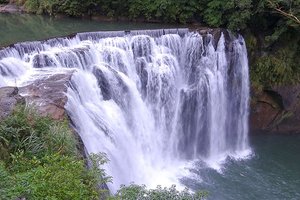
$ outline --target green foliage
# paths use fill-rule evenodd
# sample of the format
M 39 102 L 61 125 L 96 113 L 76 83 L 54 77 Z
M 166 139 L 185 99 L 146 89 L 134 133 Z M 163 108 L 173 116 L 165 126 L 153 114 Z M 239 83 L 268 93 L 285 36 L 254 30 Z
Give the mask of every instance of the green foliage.
M 267 0 L 267 4 L 269 8 L 270 8 L 277 14 L 281 16 L 283 20 L 285 20 L 288 26 L 293 26 L 295 27 L 300 26 L 300 17 L 299 19 L 300 13 L 300 1 L 296 0 L 285 1 L 281 0 Z
M 144 185 L 142 186 L 134 184 L 132 184 L 128 186 L 122 186 L 115 196 L 116 197 L 110 198 L 113 200 L 137 200 L 135 199 L 144 200 L 159 200 L 164 199 L 169 200 L 201 200 L 206 198 L 207 196 L 207 192 L 201 191 L 196 193 L 192 193 L 187 189 L 182 190 L 184 191 L 179 191 L 177 190 L 175 185 L 174 185 L 169 188 L 165 187 L 165 188 L 160 187 L 162 186 L 157 186 L 157 188 L 148 190 Z
M 149 20 L 154 19 L 158 19 L 167 22 L 176 22 L 185 23 L 190 19 L 191 19 L 196 12 L 198 7 L 198 5 L 196 1 L 183 1 L 173 0 L 167 1 L 155 0 L 153 1 L 149 0 L 143 1 L 145 0 L 132 0 L 129 4 L 129 14 L 131 18 L 144 17 Z
M 122 16 L 129 17 L 133 19 L 141 17 L 150 20 L 161 20 L 167 22 L 177 22 L 186 23 L 186 21 L 192 18 L 198 9 L 198 2 L 194 0 L 190 1 L 171 0 L 167 1 L 156 0 L 152 1 L 148 0 L 133 0 L 129 1 L 123 0 L 85 0 L 87 1 L 81 0 L 26 0 L 25 5 L 26 9 L 30 12 L 33 12 L 39 14 L 46 13 L 44 14 L 54 15 L 58 13 L 63 13 L 72 16 L 80 16 L 86 14 L 96 14 L 105 15 L 111 17 L 115 17 Z
M 293 54 L 284 49 L 280 49 L 275 55 L 263 56 L 258 59 L 254 67 L 251 71 L 251 75 L 252 81 L 256 84 L 266 86 L 279 85 L 298 82 L 300 77 L 299 68 L 294 62 L 293 58 Z
M 238 1 L 232 0 L 225 1 L 221 0 L 203 0 L 205 1 L 201 1 L 201 3 L 202 17 L 207 24 L 214 27 L 219 27 L 221 26 L 226 27 L 232 30 L 238 30 L 246 28 L 246 25 L 251 16 L 252 12 L 251 7 L 252 9 L 252 0 L 242 0 Z
M 91 177 L 97 177 L 97 178 L 94 183 L 93 183 L 89 185 L 93 185 L 97 184 L 102 185 L 112 181 L 112 177 L 108 176 L 105 171 L 102 167 L 105 164 L 109 161 L 105 153 L 99 153 L 97 154 L 92 154 L 89 156 L 90 164 L 90 170 L 89 172 Z M 100 174 L 101 176 L 98 175 Z
M 58 8 L 59 6 L 59 12 L 62 12 L 68 15 L 73 16 L 80 16 L 85 11 L 83 1 L 65 0 L 64 1 L 58 2 L 56 4 Z
M 76 146 L 77 142 L 66 121 L 54 121 L 47 117 L 38 116 L 33 110 L 28 109 L 23 106 L 19 106 L 14 112 L 0 123 L 0 199 L 13 200 L 22 197 L 29 199 L 99 199 L 99 196 L 108 192 L 100 189 L 99 184 L 106 184 L 110 179 L 101 167 L 107 162 L 105 154 L 92 155 L 90 159 L 91 164 L 89 169 L 87 169 L 84 160 L 80 157 Z
M 23 151 L 25 155 L 30 156 L 34 155 L 40 157 L 53 152 L 58 152 L 64 155 L 78 155 L 77 146 L 76 148 L 77 143 L 76 139 L 70 129 L 69 129 L 67 121 L 61 122 L 54 121 L 47 117 L 41 117 L 37 115 L 34 111 L 27 108 L 23 106 L 19 106 L 11 115 L 0 122 L 0 158 L 4 160 L 8 160 L 10 158 L 10 154 L 14 154 L 18 152 Z
M 283 85 L 292 84 L 296 83 L 300 81 L 300 65 L 299 67 L 300 60 L 299 56 L 300 50 L 300 39 L 299 28 L 292 26 L 287 25 L 286 19 L 281 18 L 276 19 L 273 23 L 277 23 L 275 28 L 270 29 L 268 23 L 266 26 L 266 32 L 269 32 L 262 35 L 258 35 L 257 37 L 251 36 L 246 38 L 249 53 L 251 60 L 251 76 L 252 84 L 258 86 L 269 87 L 275 85 Z M 258 31 L 255 28 L 253 31 L 254 32 Z
M 54 15 L 57 13 L 62 12 L 68 15 L 75 16 L 76 16 L 80 15 L 82 10 L 81 9 L 83 8 L 79 1 L 65 0 L 62 1 L 58 0 L 26 0 L 24 4 L 27 11 L 38 14 L 45 14 Z
M 199 22 L 203 22 L 210 26 L 217 27 L 225 27 L 234 30 L 243 30 L 255 22 L 268 24 L 276 27 L 278 24 L 277 22 L 283 23 L 287 26 L 299 26 L 292 17 L 282 15 L 276 9 L 277 7 L 288 13 L 293 15 L 299 18 L 300 12 L 300 5 L 299 1 L 265 0 L 239 0 L 241 1 L 231 0 L 226 1 L 220 0 L 170 0 L 166 1 L 160 0 L 132 0 L 128 1 L 124 0 L 18 0 L 25 1 L 25 7 L 30 11 L 36 13 L 44 13 L 52 15 L 59 13 L 63 13 L 72 16 L 80 16 L 86 14 L 94 14 L 105 15 L 111 17 L 117 17 L 122 16 L 129 17 L 133 19 L 142 18 L 149 20 L 161 20 L 167 22 L 176 22 L 185 23 L 196 18 Z M 278 21 L 274 23 L 274 18 Z M 270 15 L 273 19 L 269 20 Z
M 10 175 L 5 166 L 5 163 L 1 161 L 0 162 L 0 199 L 8 199 L 7 196 L 9 195 L 9 191 L 8 190 L 14 186 L 14 184 L 13 177 Z
M 63 156 L 59 154 L 51 154 L 45 156 L 40 159 L 34 158 L 28 159 L 21 155 L 16 156 L 13 163 L 17 166 L 9 170 L 13 175 L 9 175 L 9 173 L 4 167 L 0 165 L 0 174 L 1 178 L 0 183 L 3 187 L 1 187 L 0 194 L 0 199 L 15 199 L 19 197 L 24 197 L 28 199 L 98 199 L 101 194 L 97 187 L 98 175 L 103 175 L 91 170 L 87 170 L 84 164 L 83 160 L 78 160 L 73 157 L 67 156 Z
M 40 9 L 40 5 L 38 0 L 28 0 L 30 1 L 26 1 L 24 5 L 25 5 L 26 10 L 29 12 L 33 12 L 39 14 L 40 12 L 40 15 L 42 10 Z

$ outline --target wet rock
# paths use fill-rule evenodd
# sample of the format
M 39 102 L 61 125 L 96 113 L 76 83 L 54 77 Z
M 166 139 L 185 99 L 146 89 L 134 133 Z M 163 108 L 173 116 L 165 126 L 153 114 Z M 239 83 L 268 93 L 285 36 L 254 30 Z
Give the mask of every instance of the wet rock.
M 25 99 L 27 105 L 31 105 L 35 108 L 37 112 L 43 116 L 49 116 L 53 119 L 58 120 L 63 120 L 66 115 L 64 107 L 67 101 L 67 97 L 66 95 L 68 87 L 68 84 L 72 76 L 73 71 L 68 71 L 70 72 L 49 75 L 43 78 L 36 80 L 32 83 L 24 87 L 19 88 L 19 92 Z
M 256 91 L 252 88 L 252 96 L 250 118 L 250 127 L 252 132 L 258 132 L 281 133 L 300 133 L 300 84 L 296 85 L 284 86 L 277 86 L 272 88 L 261 91 Z

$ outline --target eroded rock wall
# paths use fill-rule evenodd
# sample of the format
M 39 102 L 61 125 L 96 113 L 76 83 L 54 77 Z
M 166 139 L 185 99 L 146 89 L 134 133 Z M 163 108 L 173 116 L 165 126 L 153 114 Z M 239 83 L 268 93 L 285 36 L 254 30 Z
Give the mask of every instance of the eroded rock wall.
M 31 107 L 34 107 L 39 114 L 43 116 L 49 116 L 56 120 L 63 120 L 66 116 L 64 107 L 67 101 L 67 96 L 66 96 L 68 85 L 74 71 L 69 71 L 69 72 L 54 74 L 46 76 L 36 80 L 28 85 L 20 88 L 14 87 L 6 87 L 0 88 L 0 119 L 10 114 L 18 103 L 23 104 L 25 103 Z
M 258 132 L 281 133 L 300 133 L 300 83 L 295 85 L 285 86 L 276 86 L 269 89 L 259 90 L 252 89 L 252 95 L 250 115 L 250 124 L 251 132 L 257 133 Z

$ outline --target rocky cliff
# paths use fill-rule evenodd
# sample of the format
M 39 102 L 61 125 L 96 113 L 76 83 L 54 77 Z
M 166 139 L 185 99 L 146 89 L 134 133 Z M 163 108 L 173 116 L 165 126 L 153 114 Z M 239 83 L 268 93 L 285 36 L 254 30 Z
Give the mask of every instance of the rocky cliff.
M 300 133 L 300 83 L 295 85 L 285 86 L 276 86 L 268 89 L 260 90 L 252 89 L 252 95 L 250 115 L 250 124 L 251 132 L 258 133 L 258 132 L 279 133 Z
M 35 108 L 38 113 L 44 116 L 47 115 L 56 120 L 62 120 L 66 116 L 64 107 L 67 100 L 66 91 L 67 93 L 68 85 L 74 71 L 68 71 L 63 73 L 51 74 L 40 78 L 26 86 L 22 87 L 6 87 L 0 88 L 0 119 L 10 114 L 17 104 L 25 104 Z

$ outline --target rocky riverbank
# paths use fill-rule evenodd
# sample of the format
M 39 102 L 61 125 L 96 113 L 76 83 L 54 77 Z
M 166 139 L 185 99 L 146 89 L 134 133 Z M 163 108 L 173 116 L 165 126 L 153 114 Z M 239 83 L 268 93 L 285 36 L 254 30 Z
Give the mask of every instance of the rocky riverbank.
M 24 13 L 25 11 L 24 6 L 19 6 L 13 3 L 8 3 L 10 4 L 4 4 L 0 5 L 0 13 Z

